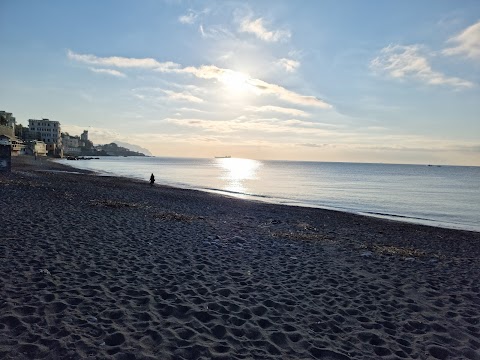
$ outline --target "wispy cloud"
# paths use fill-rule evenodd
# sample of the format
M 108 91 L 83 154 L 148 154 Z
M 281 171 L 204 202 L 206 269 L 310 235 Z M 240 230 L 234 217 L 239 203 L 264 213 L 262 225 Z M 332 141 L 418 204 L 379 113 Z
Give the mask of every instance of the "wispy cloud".
M 134 68 L 145 68 L 161 72 L 167 73 L 190 74 L 198 78 L 205 79 L 215 80 L 226 83 L 232 80 L 236 82 L 243 82 L 244 87 L 259 95 L 271 95 L 288 102 L 301 105 L 318 107 L 324 109 L 331 109 L 332 105 L 323 100 L 316 97 L 303 95 L 289 90 L 279 85 L 266 82 L 262 80 L 253 78 L 245 74 L 229 69 L 221 68 L 214 65 L 203 65 L 198 67 L 190 66 L 182 68 L 180 65 L 173 62 L 165 62 L 161 63 L 152 58 L 143 58 L 145 59 L 118 57 L 98 57 L 94 55 L 89 55 L 77 54 L 69 50 L 67 56 L 73 60 L 89 64 L 94 64 L 115 67 L 125 68 L 129 67 Z
M 220 39 L 225 38 L 229 38 L 233 37 L 232 33 L 226 28 L 220 25 L 217 25 L 205 27 L 202 23 L 199 26 L 199 31 L 203 38 Z
M 449 39 L 448 42 L 454 45 L 453 47 L 447 48 L 442 51 L 442 54 L 451 56 L 452 55 L 462 55 L 474 59 L 480 59 L 480 20 L 478 22 L 470 26 L 457 35 Z
M 291 36 L 291 31 L 283 29 L 275 30 L 267 30 L 264 24 L 264 20 L 262 17 L 252 20 L 251 17 L 246 17 L 241 19 L 239 29 L 240 32 L 252 33 L 258 38 L 265 41 L 271 42 L 275 42 L 284 40 L 288 40 Z
M 265 95 L 269 94 L 277 97 L 285 101 L 301 105 L 314 106 L 325 109 L 329 109 L 333 106 L 322 100 L 313 96 L 305 96 L 289 90 L 279 85 L 269 83 L 259 79 L 252 78 L 244 74 L 228 69 L 220 68 L 213 65 L 204 65 L 206 66 L 194 67 L 187 67 L 176 71 L 181 72 L 189 73 L 199 78 L 208 79 L 215 79 L 221 81 L 225 81 L 225 79 L 232 78 L 239 79 L 244 78 L 245 85 L 251 88 L 256 94 Z
M 127 76 L 123 73 L 117 70 L 112 69 L 108 69 L 96 68 L 91 67 L 89 68 L 92 72 L 106 74 L 118 77 L 125 77 Z
M 338 136 L 339 134 L 337 130 L 330 129 L 322 124 L 297 120 L 283 120 L 275 118 L 266 118 L 258 119 L 242 116 L 228 120 L 214 120 L 195 118 L 168 118 L 164 120 L 169 123 L 184 127 L 188 127 L 200 129 L 207 132 L 220 133 L 240 133 L 254 130 L 257 134 L 273 133 L 294 136 L 312 137 L 321 136 Z
M 204 100 L 191 94 L 187 92 L 176 92 L 169 90 L 163 90 L 163 91 L 167 96 L 169 99 L 173 100 L 186 101 L 196 103 L 202 103 L 203 101 Z
M 186 14 L 179 17 L 178 19 L 180 23 L 187 24 L 193 24 L 198 16 L 197 14 L 192 11 L 188 11 L 190 12 Z
M 187 13 L 178 17 L 178 21 L 183 24 L 194 24 L 198 18 L 202 15 L 207 14 L 211 11 L 207 8 L 201 11 L 195 11 L 191 9 L 188 10 Z
M 183 108 L 178 109 L 183 112 L 187 112 L 204 113 L 204 114 L 208 113 L 208 111 L 194 108 L 181 107 Z
M 326 144 L 309 143 L 301 143 L 296 145 L 301 146 L 315 148 L 322 148 L 331 147 L 335 147 L 335 145 L 324 143 Z
M 295 72 L 300 65 L 300 62 L 292 59 L 283 58 L 279 60 L 278 59 L 277 64 L 284 68 L 287 72 Z
M 456 77 L 449 77 L 442 73 L 433 70 L 426 56 L 422 54 L 421 47 L 418 45 L 402 46 L 404 45 L 389 45 L 381 50 L 380 55 L 372 60 L 370 64 L 371 68 L 382 73 L 386 73 L 394 78 L 401 79 L 412 78 L 426 83 L 432 85 L 446 85 L 458 88 L 469 88 L 475 85 L 470 81 Z
M 272 112 L 279 113 L 291 116 L 309 117 L 308 116 L 310 115 L 306 112 L 298 109 L 281 107 L 277 106 L 273 106 L 267 105 L 268 106 L 252 107 L 254 106 L 247 107 L 248 112 L 249 111 L 265 113 L 270 113 Z
M 67 52 L 67 57 L 72 60 L 92 65 L 98 65 L 125 68 L 136 68 L 155 69 L 159 71 L 170 71 L 180 67 L 179 65 L 173 62 L 159 62 L 152 58 L 132 58 L 113 56 L 115 57 L 99 57 L 89 54 L 79 54 L 69 50 Z
M 331 109 L 332 105 L 323 100 L 318 98 L 314 96 L 305 96 L 289 90 L 281 86 L 274 84 L 268 83 L 264 81 L 257 79 L 250 79 L 249 83 L 257 89 L 260 93 L 265 94 L 271 94 L 285 101 L 301 105 L 313 106 L 325 109 Z
M 153 103 L 162 103 L 165 99 L 174 101 L 178 101 L 196 103 L 201 103 L 205 100 L 193 94 L 187 90 L 181 91 L 173 91 L 173 90 L 154 87 L 144 87 L 142 88 L 138 88 L 132 89 L 133 96 L 139 99 Z

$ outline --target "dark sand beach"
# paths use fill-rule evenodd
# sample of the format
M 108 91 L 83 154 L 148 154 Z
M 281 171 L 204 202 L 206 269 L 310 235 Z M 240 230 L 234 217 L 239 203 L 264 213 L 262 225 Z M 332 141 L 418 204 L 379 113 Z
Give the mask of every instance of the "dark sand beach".
M 271 205 L 189 190 L 178 189 L 125 179 L 98 176 L 47 161 L 34 161 L 32 157 L 13 158 L 12 174 L 0 176 L 0 359 L 418 359 L 480 359 L 480 233 L 422 226 L 318 209 Z

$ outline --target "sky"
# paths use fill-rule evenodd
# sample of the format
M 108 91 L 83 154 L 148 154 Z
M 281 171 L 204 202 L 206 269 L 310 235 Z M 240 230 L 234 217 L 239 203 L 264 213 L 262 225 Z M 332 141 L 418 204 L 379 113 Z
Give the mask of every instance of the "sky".
M 480 0 L 366 1 L 272 1 L 208 1 L 155 0 L 51 1 L 0 0 L 0 109 L 13 113 L 19 124 L 28 125 L 28 119 L 46 118 L 60 122 L 63 130 L 77 136 L 86 129 L 95 145 L 119 141 L 141 146 L 157 156 L 200 157 L 229 156 L 257 159 L 469 165 L 480 166 Z

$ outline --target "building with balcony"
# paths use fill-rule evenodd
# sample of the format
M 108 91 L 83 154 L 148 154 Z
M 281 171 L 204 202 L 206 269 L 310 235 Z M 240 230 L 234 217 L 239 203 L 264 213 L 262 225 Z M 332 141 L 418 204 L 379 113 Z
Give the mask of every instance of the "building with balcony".
M 59 121 L 54 121 L 47 119 L 35 120 L 37 119 L 29 119 L 29 131 L 37 135 L 36 138 L 44 142 L 47 146 L 47 151 L 52 155 L 61 155 L 62 151 L 61 127 Z

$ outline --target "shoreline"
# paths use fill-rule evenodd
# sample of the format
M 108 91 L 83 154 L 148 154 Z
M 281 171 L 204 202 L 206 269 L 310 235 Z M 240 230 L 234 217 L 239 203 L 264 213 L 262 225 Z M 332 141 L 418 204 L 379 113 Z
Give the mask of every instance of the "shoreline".
M 202 187 L 184 184 L 163 184 L 161 185 L 186 190 L 192 190 L 206 192 L 239 199 L 266 203 L 276 205 L 319 209 L 339 212 L 394 221 L 405 223 L 448 229 L 469 231 L 476 232 L 480 232 L 480 224 L 475 225 L 467 223 L 450 222 L 432 219 L 415 217 L 414 216 L 397 214 L 393 212 L 391 213 L 381 213 L 373 211 L 348 209 L 349 208 L 334 207 L 326 205 L 311 204 L 298 200 L 244 193 L 206 187 Z M 139 177 L 123 175 L 118 175 L 113 173 L 103 172 L 99 170 L 87 170 L 100 176 L 107 176 L 118 177 L 138 181 L 142 181 Z M 57 164 L 76 169 L 80 169 L 69 163 L 63 162 Z M 56 162 L 57 159 L 52 160 Z
M 125 359 L 292 359 L 341 359 L 402 358 L 479 359 L 480 233 L 418 225 L 328 210 L 255 202 L 201 191 L 181 189 L 123 178 L 100 176 L 64 165 L 45 160 L 37 161 L 26 157 L 12 159 L 12 174 L 0 176 L 0 204 L 4 210 L 0 250 L 1 297 L 0 310 L 0 357 L 7 359 L 78 359 L 86 357 Z

